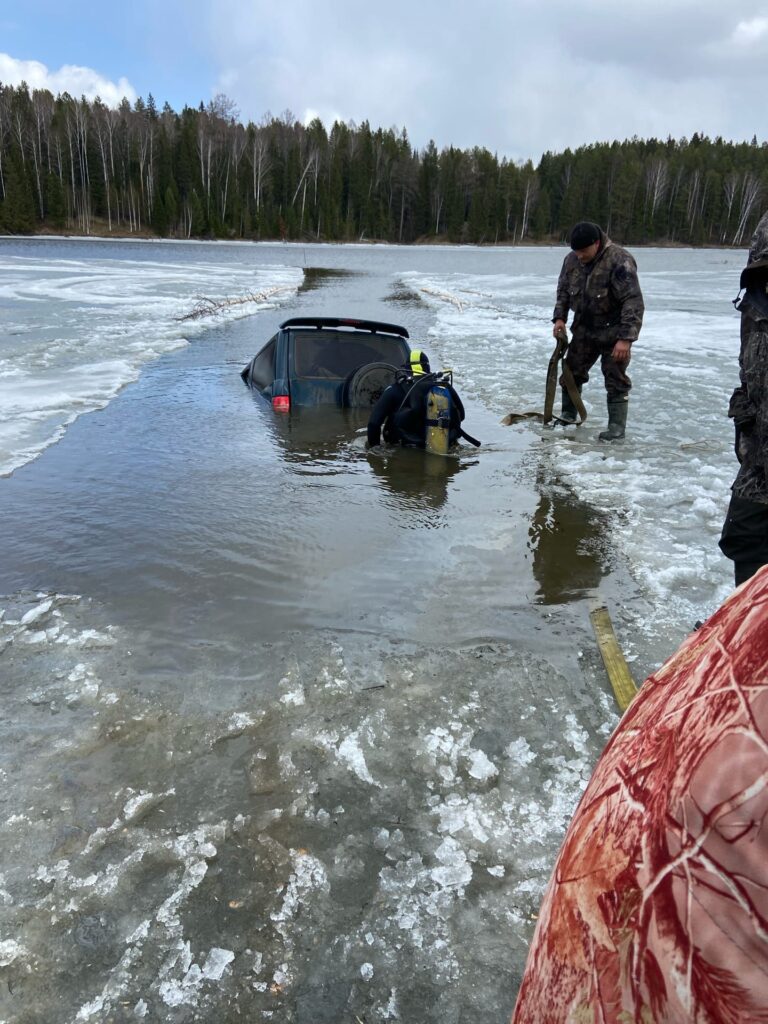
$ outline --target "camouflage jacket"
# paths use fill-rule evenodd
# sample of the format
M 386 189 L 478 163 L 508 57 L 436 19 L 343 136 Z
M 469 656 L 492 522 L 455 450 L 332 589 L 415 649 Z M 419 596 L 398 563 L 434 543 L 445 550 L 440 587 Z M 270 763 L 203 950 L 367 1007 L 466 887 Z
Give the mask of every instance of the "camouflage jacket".
M 739 364 L 741 384 L 732 397 L 729 412 L 737 427 L 737 448 L 740 466 L 732 491 L 739 497 L 768 504 L 768 297 L 768 212 L 762 218 L 753 237 L 747 266 L 742 275 L 741 284 L 746 290 L 739 306 L 741 314 L 741 341 Z
M 573 313 L 571 332 L 609 342 L 617 340 L 636 341 L 643 321 L 644 303 L 638 279 L 635 259 L 625 250 L 614 243 L 601 231 L 601 247 L 595 259 L 590 264 L 582 265 L 573 251 L 564 260 L 558 281 L 556 302 L 552 319 L 567 321 L 569 310 Z

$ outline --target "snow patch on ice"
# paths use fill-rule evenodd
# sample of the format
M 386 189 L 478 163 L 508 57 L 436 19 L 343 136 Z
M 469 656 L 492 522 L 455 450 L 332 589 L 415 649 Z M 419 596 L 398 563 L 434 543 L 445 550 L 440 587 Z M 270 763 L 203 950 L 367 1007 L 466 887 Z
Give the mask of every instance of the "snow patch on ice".
M 303 687 L 297 686 L 296 688 L 285 693 L 279 698 L 280 702 L 286 705 L 300 706 L 305 704 L 306 699 Z
M 28 952 L 25 947 L 15 940 L 9 939 L 0 941 L 0 967 L 8 966 L 13 963 L 18 959 L 27 956 Z
M 255 724 L 255 719 L 249 714 L 245 712 L 235 712 L 230 718 L 228 724 L 228 732 L 239 732 L 251 727 Z

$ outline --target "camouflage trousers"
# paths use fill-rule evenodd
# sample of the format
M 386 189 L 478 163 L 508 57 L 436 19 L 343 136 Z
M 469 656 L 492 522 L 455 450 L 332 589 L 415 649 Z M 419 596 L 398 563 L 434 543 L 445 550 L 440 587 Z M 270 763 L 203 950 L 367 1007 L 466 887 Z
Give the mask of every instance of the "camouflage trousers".
M 589 380 L 589 371 L 599 359 L 609 400 L 628 394 L 632 386 L 631 381 L 625 372 L 628 362 L 618 363 L 611 355 L 616 339 L 597 336 L 590 337 L 574 332 L 565 359 L 573 374 L 575 382 L 579 388 Z M 561 377 L 560 384 L 564 386 Z

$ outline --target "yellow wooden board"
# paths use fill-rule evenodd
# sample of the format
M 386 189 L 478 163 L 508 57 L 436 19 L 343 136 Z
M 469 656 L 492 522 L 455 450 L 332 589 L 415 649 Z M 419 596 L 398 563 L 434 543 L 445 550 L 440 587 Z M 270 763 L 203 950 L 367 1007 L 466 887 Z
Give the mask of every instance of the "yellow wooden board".
M 590 617 L 604 664 L 621 712 L 625 711 L 638 691 L 617 641 L 607 608 L 603 606 L 593 609 L 590 613 Z

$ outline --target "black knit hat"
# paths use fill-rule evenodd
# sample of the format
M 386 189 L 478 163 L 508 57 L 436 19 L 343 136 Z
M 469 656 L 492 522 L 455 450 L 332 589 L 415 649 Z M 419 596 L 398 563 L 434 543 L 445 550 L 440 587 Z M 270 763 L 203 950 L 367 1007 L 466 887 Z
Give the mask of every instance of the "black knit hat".
M 570 245 L 573 250 L 579 250 L 586 248 L 599 240 L 601 236 L 601 230 L 597 224 L 590 222 L 580 222 L 573 227 L 570 237 Z

